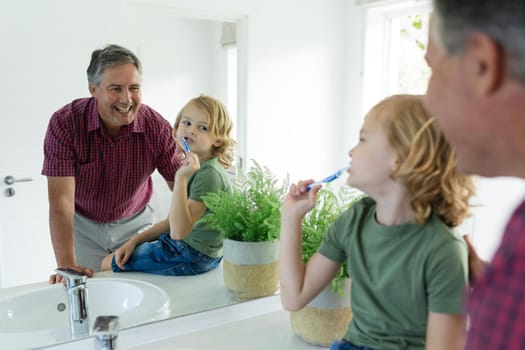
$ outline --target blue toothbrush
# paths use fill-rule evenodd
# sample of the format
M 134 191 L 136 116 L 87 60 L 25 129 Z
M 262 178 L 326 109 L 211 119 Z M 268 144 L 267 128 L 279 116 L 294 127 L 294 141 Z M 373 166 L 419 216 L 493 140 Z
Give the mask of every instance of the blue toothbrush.
M 190 152 L 190 148 L 186 140 L 186 137 L 182 137 L 182 140 L 184 148 L 187 153 Z
M 315 182 L 309 185 L 307 185 L 306 189 L 310 191 L 312 187 L 325 183 L 328 183 L 338 178 L 345 172 L 349 169 L 350 169 L 350 165 L 347 166 L 338 170 L 332 174 L 325 178 L 321 180 Z

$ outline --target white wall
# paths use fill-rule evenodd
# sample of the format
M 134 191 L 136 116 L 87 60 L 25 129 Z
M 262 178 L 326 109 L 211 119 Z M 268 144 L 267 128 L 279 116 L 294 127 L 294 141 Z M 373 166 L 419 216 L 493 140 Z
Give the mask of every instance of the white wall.
M 345 76 L 341 74 L 345 68 L 345 19 L 348 0 L 270 0 L 266 1 L 248 0 L 159 0 L 153 1 L 139 0 L 138 2 L 170 7 L 205 17 L 236 19 L 244 19 L 245 57 L 247 64 L 245 68 L 246 86 L 246 109 L 244 115 L 238 115 L 246 121 L 246 158 L 252 158 L 269 167 L 282 179 L 288 172 L 292 179 L 323 176 L 347 159 L 343 156 L 347 149 L 339 149 L 333 141 L 341 135 L 334 135 L 334 130 L 339 130 L 345 107 Z
M 338 147 L 337 141 L 341 136 L 340 131 L 344 114 L 345 82 L 344 72 L 346 62 L 344 40 L 346 36 L 345 29 L 344 1 L 265 1 L 263 7 L 250 16 L 249 23 L 253 34 L 249 39 L 249 44 L 253 51 L 249 57 L 248 106 L 248 155 L 269 166 L 282 177 L 288 171 L 292 181 L 311 177 L 318 178 L 342 166 L 341 159 L 346 163 L 348 159 L 344 157 L 346 150 Z M 266 7 L 267 2 L 275 5 Z
M 344 107 L 344 77 L 341 73 L 345 66 L 345 12 L 347 1 L 339 0 L 275 0 L 263 1 L 249 0 L 241 1 L 235 0 L 209 1 L 166 0 L 156 2 L 216 15 L 237 14 L 246 19 L 246 75 L 247 79 L 246 114 L 238 116 L 246 119 L 247 158 L 253 158 L 268 166 L 282 178 L 288 171 L 293 179 L 321 176 L 339 165 L 339 155 L 345 151 L 334 147 L 334 130 L 339 129 L 336 125 L 342 118 Z

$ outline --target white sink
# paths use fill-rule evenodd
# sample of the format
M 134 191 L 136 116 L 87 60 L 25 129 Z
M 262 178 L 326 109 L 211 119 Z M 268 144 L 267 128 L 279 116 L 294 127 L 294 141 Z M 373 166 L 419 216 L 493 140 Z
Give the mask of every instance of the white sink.
M 69 317 L 66 292 L 63 285 L 46 285 L 35 289 L 24 291 L 12 296 L 0 299 L 0 349 L 30 348 L 48 345 L 71 339 L 69 327 Z M 165 291 L 155 285 L 137 280 L 114 278 L 95 278 L 87 280 L 88 296 L 88 312 L 91 330 L 96 317 L 100 315 L 115 315 L 119 316 L 121 328 L 128 327 L 165 318 L 169 312 L 169 298 Z

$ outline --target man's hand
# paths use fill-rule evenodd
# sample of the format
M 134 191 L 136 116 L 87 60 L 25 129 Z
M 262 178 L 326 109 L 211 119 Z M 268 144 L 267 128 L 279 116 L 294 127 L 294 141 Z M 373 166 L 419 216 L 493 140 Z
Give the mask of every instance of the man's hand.
M 68 268 L 72 269 L 76 271 L 81 274 L 85 275 L 88 277 L 92 277 L 94 272 L 92 269 L 86 267 L 78 266 L 69 266 Z M 59 283 L 63 283 L 65 280 L 62 275 L 56 274 L 52 274 L 49 278 L 49 283 L 52 284 Z
M 464 235 L 463 238 L 467 244 L 468 250 L 469 274 L 469 278 L 471 282 L 479 279 L 483 274 L 485 269 L 488 264 L 488 262 L 481 259 L 477 253 L 475 248 L 468 235 Z

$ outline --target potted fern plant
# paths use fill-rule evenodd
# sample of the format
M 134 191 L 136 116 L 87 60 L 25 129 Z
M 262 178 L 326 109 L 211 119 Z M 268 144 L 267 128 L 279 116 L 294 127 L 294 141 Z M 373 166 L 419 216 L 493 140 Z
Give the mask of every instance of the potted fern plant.
M 323 346 L 329 346 L 332 340 L 342 338 L 351 319 L 350 296 L 350 281 L 345 262 L 328 287 L 327 287 L 303 309 L 290 313 L 291 328 L 298 337 L 308 343 Z M 316 252 L 326 232 L 335 219 L 355 201 L 361 197 L 360 192 L 347 186 L 342 186 L 337 194 L 328 186 L 319 191 L 317 205 L 304 217 L 302 225 L 302 257 L 305 262 Z
M 253 161 L 253 165 L 246 174 L 237 174 L 234 187 L 233 193 L 210 193 L 202 198 L 210 212 L 202 219 L 210 226 L 220 231 L 224 238 L 223 247 L 223 278 L 226 286 L 237 300 L 245 300 L 274 294 L 278 288 L 278 242 L 280 226 L 280 207 L 288 184 L 287 180 L 279 184 L 274 174 L 267 168 Z

